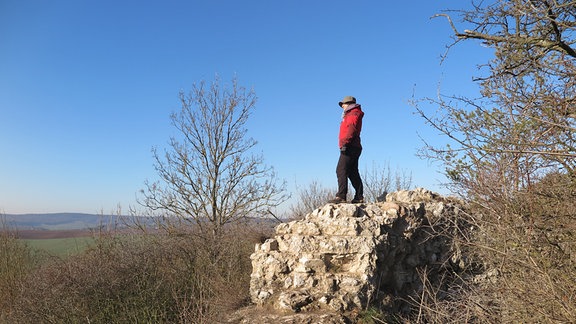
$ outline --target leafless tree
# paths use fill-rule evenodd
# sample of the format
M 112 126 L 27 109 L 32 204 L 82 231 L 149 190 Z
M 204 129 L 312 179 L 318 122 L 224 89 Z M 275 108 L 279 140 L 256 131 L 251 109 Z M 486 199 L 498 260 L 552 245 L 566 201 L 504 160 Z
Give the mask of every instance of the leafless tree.
M 412 189 L 412 174 L 406 170 L 398 170 L 392 171 L 388 163 L 385 168 L 375 162 L 370 169 L 366 169 L 362 174 L 365 197 L 367 202 L 383 201 L 387 192 Z M 324 186 L 316 180 L 314 180 L 304 187 L 297 187 L 297 196 L 298 200 L 290 208 L 290 212 L 289 219 L 295 219 L 302 218 L 308 213 L 319 207 L 323 206 L 327 201 L 335 195 L 335 190 Z
M 426 146 L 424 155 L 445 162 L 448 176 L 456 183 L 467 187 L 485 180 L 480 187 L 491 184 L 498 184 L 500 193 L 506 195 L 513 191 L 526 187 L 544 173 L 559 168 L 572 174 L 576 171 L 576 53 L 574 49 L 576 25 L 576 1 L 546 1 L 502 0 L 489 3 L 482 2 L 469 12 L 456 12 L 462 19 L 462 23 L 470 27 L 462 32 L 457 29 L 448 13 L 440 15 L 447 18 L 454 31 L 454 42 L 448 48 L 466 40 L 480 40 L 484 45 L 494 50 L 494 59 L 481 66 L 487 74 L 474 79 L 480 87 L 481 98 L 441 95 L 436 98 L 429 98 L 416 104 L 418 113 L 431 125 L 450 139 L 450 145 L 445 147 Z M 435 115 L 422 108 L 425 102 L 438 108 Z M 494 177 L 482 178 L 477 175 L 493 174 L 498 170 L 500 181 L 494 182 Z
M 473 98 L 455 95 L 446 95 L 414 101 L 417 112 L 434 128 L 447 138 L 447 146 L 425 145 L 421 155 L 443 163 L 453 191 L 461 194 L 480 212 L 471 216 L 471 222 L 477 226 L 476 242 L 466 242 L 483 258 L 484 266 L 496 268 L 501 275 L 497 282 L 471 294 L 466 304 L 473 305 L 475 300 L 503 300 L 486 308 L 489 317 L 478 317 L 478 321 L 522 321 L 537 322 L 572 321 L 575 315 L 573 282 L 576 278 L 573 256 L 575 248 L 573 232 L 576 228 L 576 215 L 571 204 L 565 203 L 576 198 L 576 0 L 498 0 L 474 2 L 470 11 L 448 11 L 440 16 L 447 19 L 453 30 L 454 41 L 447 49 L 465 41 L 479 41 L 494 52 L 494 58 L 480 66 L 480 75 L 473 79 L 479 86 L 479 97 Z M 455 15 L 459 18 L 458 24 L 451 21 Z M 459 24 L 466 26 L 461 32 Z
M 370 169 L 366 168 L 362 175 L 362 178 L 364 182 L 364 190 L 366 201 L 376 202 L 385 200 L 386 194 L 393 191 L 408 190 L 412 188 L 412 175 L 410 171 L 398 169 L 393 171 L 388 162 L 385 167 L 384 167 L 374 163 Z
M 160 180 L 156 182 L 146 182 L 141 203 L 144 207 L 194 222 L 205 233 L 211 233 L 213 237 L 221 236 L 224 225 L 253 217 L 263 216 L 286 199 L 284 185 L 280 185 L 272 168 L 264 165 L 263 157 L 252 152 L 257 142 L 248 136 L 246 125 L 257 100 L 255 92 L 239 86 L 234 78 L 231 87 L 225 87 L 218 78 L 208 87 L 204 81 L 194 85 L 189 93 L 180 92 L 179 97 L 181 105 L 181 111 L 171 114 L 171 121 L 178 134 L 170 139 L 168 147 L 161 153 L 154 147 L 153 152 L 155 164 Z
M 299 219 L 304 217 L 308 213 L 319 207 L 323 206 L 329 199 L 335 195 L 335 191 L 321 185 L 317 180 L 313 180 L 307 187 L 297 187 L 298 194 L 297 197 L 298 199 L 296 203 L 290 207 L 290 212 L 289 219 Z

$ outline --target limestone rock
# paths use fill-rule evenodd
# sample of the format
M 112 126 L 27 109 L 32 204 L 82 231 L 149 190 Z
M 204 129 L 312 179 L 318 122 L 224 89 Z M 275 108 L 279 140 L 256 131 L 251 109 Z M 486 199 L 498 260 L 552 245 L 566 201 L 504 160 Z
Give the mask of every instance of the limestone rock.
M 251 306 L 240 310 L 231 315 L 225 323 L 244 324 L 317 324 L 347 324 L 351 322 L 347 316 L 334 312 L 325 312 L 291 313 L 278 313 L 259 307 Z
M 372 204 L 328 204 L 311 212 L 302 219 L 278 225 L 275 229 L 275 236 L 256 246 L 251 258 L 253 269 L 251 276 L 250 294 L 252 302 L 258 307 L 299 314 L 321 310 L 339 313 L 357 309 L 364 309 L 379 296 L 406 295 L 417 291 L 422 287 L 417 268 L 440 269 L 453 255 L 444 237 L 436 235 L 430 229 L 431 220 L 440 225 L 441 220 L 457 213 L 461 206 L 425 189 L 420 188 L 411 191 L 402 191 L 388 194 L 385 201 Z

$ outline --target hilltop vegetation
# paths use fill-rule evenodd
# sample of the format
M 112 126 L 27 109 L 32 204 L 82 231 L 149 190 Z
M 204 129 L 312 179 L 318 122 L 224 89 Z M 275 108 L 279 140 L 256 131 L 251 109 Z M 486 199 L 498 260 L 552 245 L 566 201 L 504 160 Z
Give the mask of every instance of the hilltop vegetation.
M 460 20 L 455 25 L 450 15 L 445 15 L 454 31 L 454 44 L 477 40 L 494 51 L 494 58 L 482 65 L 484 74 L 475 79 L 479 87 L 478 99 L 446 94 L 414 101 L 415 110 L 433 128 L 445 136 L 446 145 L 425 145 L 422 156 L 441 163 L 450 182 L 446 185 L 468 205 L 469 211 L 453 221 L 468 224 L 469 232 L 454 243 L 472 262 L 461 262 L 462 276 L 450 276 L 455 280 L 440 287 L 430 285 L 425 276 L 421 278 L 423 289 L 402 313 L 382 315 L 382 305 L 370 305 L 359 318 L 369 323 L 382 318 L 391 318 L 398 322 L 431 323 L 490 323 L 507 322 L 568 323 L 576 321 L 576 145 L 576 53 L 574 36 L 576 7 L 573 1 L 527 1 L 502 0 L 476 5 L 469 11 L 452 11 Z M 171 139 L 169 151 L 154 154 L 161 181 L 146 184 L 141 203 L 157 216 L 172 220 L 151 233 L 145 230 L 123 235 L 99 235 L 94 246 L 82 253 L 65 259 L 40 257 L 9 231 L 0 232 L 0 322 L 30 323 L 63 322 L 109 323 L 113 322 L 210 323 L 221 321 L 225 313 L 247 303 L 251 268 L 249 256 L 257 242 L 268 235 L 266 227 L 255 229 L 247 225 L 246 218 L 266 215 L 285 198 L 282 186 L 276 186 L 273 170 L 263 165 L 261 156 L 249 154 L 256 141 L 246 137 L 245 123 L 255 103 L 255 94 L 238 87 L 234 79 L 232 89 L 222 89 L 218 82 L 207 88 L 201 82 L 189 95 L 181 94 L 182 110 L 171 119 L 182 137 Z M 297 217 L 325 199 L 326 191 L 313 186 L 304 196 Z
M 0 322 L 19 323 L 75 322 L 112 323 L 154 322 L 159 323 L 212 323 L 224 313 L 245 303 L 248 296 L 249 275 L 251 267 L 249 256 L 255 243 L 263 234 L 247 227 L 234 229 L 225 239 L 208 242 L 192 229 L 181 227 L 172 229 L 171 233 L 137 233 L 117 235 L 107 234 L 95 238 L 95 244 L 81 253 L 64 258 L 34 254 L 32 249 L 8 231 L 0 233 Z
M 575 6 L 574 1 L 501 1 L 481 2 L 468 11 L 455 11 L 441 15 L 447 19 L 454 32 L 454 43 L 447 48 L 457 47 L 459 43 L 480 41 L 482 46 L 490 48 L 494 54 L 490 61 L 481 63 L 475 82 L 479 89 L 479 96 L 444 95 L 415 102 L 416 109 L 429 125 L 445 136 L 446 145 L 425 145 L 422 155 L 442 164 L 450 181 L 449 187 L 469 202 L 474 211 L 467 220 L 477 228 L 475 235 L 462 244 L 483 261 L 482 267 L 496 275 L 493 280 L 480 288 L 468 284 L 448 301 L 438 301 L 423 309 L 440 321 L 448 321 L 463 313 L 473 315 L 472 320 L 482 322 L 573 322 L 576 318 L 576 209 L 572 203 L 576 198 L 576 91 Z M 455 24 L 452 18 L 459 18 Z

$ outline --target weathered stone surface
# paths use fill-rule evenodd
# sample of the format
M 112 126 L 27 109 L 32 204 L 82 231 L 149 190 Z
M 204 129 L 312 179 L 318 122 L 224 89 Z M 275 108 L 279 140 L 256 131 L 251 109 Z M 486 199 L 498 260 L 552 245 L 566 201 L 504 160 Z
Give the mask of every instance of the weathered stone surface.
M 251 306 L 240 310 L 230 316 L 224 323 L 245 324 L 327 324 L 347 324 L 352 323 L 348 317 L 342 314 L 335 312 L 328 312 L 324 311 L 320 312 L 294 313 L 291 312 L 287 313 L 276 312 L 260 307 Z
M 455 255 L 442 237 L 430 231 L 430 219 L 437 221 L 459 212 L 461 206 L 430 191 L 420 188 L 412 191 L 402 191 L 388 194 L 385 201 L 372 204 L 328 204 L 306 215 L 304 219 L 278 225 L 274 237 L 261 244 L 257 244 L 251 258 L 253 268 L 250 291 L 251 300 L 257 307 L 297 314 L 322 310 L 339 313 L 356 309 L 363 309 L 378 296 L 405 295 L 419 290 L 422 286 L 417 268 L 438 269 Z M 289 323 L 314 323 L 322 321 L 294 321 Z M 329 324 L 334 319 L 326 319 Z
M 386 201 L 389 202 L 409 203 L 418 202 L 431 202 L 442 198 L 439 194 L 430 191 L 423 188 L 417 188 L 414 190 L 405 190 L 389 193 L 386 197 Z

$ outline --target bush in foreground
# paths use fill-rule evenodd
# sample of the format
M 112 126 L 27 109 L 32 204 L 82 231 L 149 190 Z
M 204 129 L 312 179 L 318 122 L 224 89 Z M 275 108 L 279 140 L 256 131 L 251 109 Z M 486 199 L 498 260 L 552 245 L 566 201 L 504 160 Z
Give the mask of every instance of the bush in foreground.
M 24 279 L 26 275 L 33 269 L 34 259 L 32 252 L 24 243 L 16 238 L 16 233 L 5 226 L 2 226 L 0 233 L 0 311 L 0 322 L 4 322 L 5 317 L 9 314 L 10 308 L 10 302 L 14 300 L 18 294 L 20 289 L 20 285 Z
M 46 263 L 36 269 L 23 281 L 21 290 L 10 306 L 11 312 L 5 315 L 9 321 L 19 323 L 73 323 L 80 322 L 103 323 L 121 322 L 132 323 L 205 323 L 217 321 L 219 315 L 246 302 L 249 289 L 249 276 L 251 267 L 249 255 L 253 250 L 252 233 L 246 229 L 238 230 L 218 241 L 208 243 L 192 231 L 180 231 L 176 234 L 159 233 L 100 237 L 94 247 L 79 255 Z

